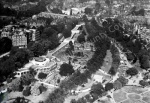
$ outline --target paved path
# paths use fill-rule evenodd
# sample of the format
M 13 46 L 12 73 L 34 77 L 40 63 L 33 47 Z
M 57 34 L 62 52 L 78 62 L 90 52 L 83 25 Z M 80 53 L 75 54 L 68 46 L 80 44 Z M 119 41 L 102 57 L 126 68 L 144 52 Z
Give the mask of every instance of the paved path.
M 46 85 L 50 87 L 54 87 L 57 88 L 59 87 L 48 83 L 38 81 L 38 82 Z
M 1 55 L 0 56 L 1 59 L 3 57 L 9 55 L 10 52 L 6 52 L 8 53 L 5 53 Z

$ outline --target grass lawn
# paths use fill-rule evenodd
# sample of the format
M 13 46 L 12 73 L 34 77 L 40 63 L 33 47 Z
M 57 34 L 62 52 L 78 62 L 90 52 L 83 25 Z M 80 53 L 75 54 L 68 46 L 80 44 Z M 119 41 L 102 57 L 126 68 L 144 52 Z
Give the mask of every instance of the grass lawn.
M 118 103 L 126 99 L 127 99 L 126 93 L 121 90 L 117 90 L 113 95 L 113 97 L 116 102 L 117 103 Z
M 107 54 L 104 60 L 103 66 L 100 68 L 107 73 L 108 73 L 111 67 L 112 63 L 112 55 L 110 51 L 111 50 L 107 50 Z

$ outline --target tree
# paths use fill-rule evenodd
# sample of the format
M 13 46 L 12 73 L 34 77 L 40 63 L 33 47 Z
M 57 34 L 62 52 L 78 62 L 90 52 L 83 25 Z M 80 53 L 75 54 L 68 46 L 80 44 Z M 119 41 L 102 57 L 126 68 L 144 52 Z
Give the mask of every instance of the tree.
M 121 85 L 124 86 L 128 83 L 128 79 L 127 79 L 122 76 L 120 76 L 117 80 L 121 81 L 119 82 L 123 84 Z
M 62 14 L 62 11 L 61 10 L 57 8 L 53 8 L 51 11 L 54 13 L 58 14 Z
M 14 58 L 10 58 L 5 61 L 1 63 L 0 64 L 0 79 L 1 77 L 0 81 L 4 81 L 7 79 L 5 78 L 9 78 L 7 77 L 13 73 L 13 72 L 17 70 L 17 68 L 15 66 L 15 62 Z M 10 68 L 11 68 L 11 69 L 10 70 Z M 10 76 L 10 78 L 11 78 L 11 77 Z
M 92 14 L 92 9 L 87 7 L 87 9 L 86 7 L 84 13 L 88 15 Z
M 35 43 L 34 43 L 30 49 L 34 54 L 35 57 L 41 56 L 41 55 L 45 54 L 44 48 L 41 43 L 37 43 L 39 42 Z
M 29 62 L 29 61 L 34 55 L 32 54 L 34 53 L 29 50 L 25 48 L 21 49 L 19 49 L 14 56 L 16 57 L 16 61 L 14 62 L 20 62 L 21 64 L 22 65 L 23 65 Z
M 32 73 L 21 76 L 21 78 L 20 78 L 23 86 L 24 84 L 26 86 L 31 84 L 35 79 L 34 78 L 34 74 L 30 74 Z
M 139 84 L 144 87 L 149 85 L 149 83 L 143 80 L 141 80 L 140 79 Z
M 85 38 L 83 34 L 81 34 L 77 37 L 77 41 L 80 43 L 81 43 L 85 42 Z
M 41 72 L 38 74 L 38 78 L 41 79 L 45 79 L 47 76 L 47 74 Z
M 24 89 L 23 92 L 24 97 L 25 96 L 28 96 L 32 93 L 30 91 L 31 87 L 26 87 L 25 91 Z
M 83 3 L 89 1 L 87 0 L 79 0 L 79 3 Z
M 40 93 L 42 93 L 46 91 L 47 89 L 42 83 L 39 87 Z
M 46 28 L 45 28 L 41 36 L 42 39 L 46 39 L 50 38 L 53 34 L 57 34 L 57 31 L 56 31 L 50 27 Z
M 128 75 L 133 76 L 137 75 L 138 74 L 138 70 L 137 69 L 133 67 L 134 68 L 129 68 L 126 72 Z
M 113 84 L 115 90 L 117 90 L 122 88 L 122 83 L 118 80 L 116 80 Z
M 118 70 L 113 67 L 111 67 L 109 71 L 109 74 L 113 75 L 112 76 L 116 74 L 117 71 Z
M 105 91 L 109 91 L 109 90 L 113 89 L 113 84 L 111 83 L 107 83 L 105 86 Z
M 72 99 L 70 103 L 76 103 L 78 102 L 74 99 Z
M 74 71 L 74 70 L 72 65 L 64 63 L 64 64 L 61 65 L 59 70 L 60 70 L 59 74 L 60 72 L 60 75 L 65 76 L 70 75 L 75 72 Z
M 97 2 L 95 5 L 95 11 L 98 12 L 101 6 L 100 3 Z M 96 12 L 96 14 L 97 14 L 97 13 Z
M 105 2 L 109 7 L 111 3 L 110 0 L 106 0 Z
M 71 30 L 67 29 L 64 29 L 62 33 L 65 39 L 66 38 L 67 38 L 71 36 Z
M 105 91 L 105 90 L 102 85 L 101 83 L 97 83 L 99 84 L 94 84 L 92 85 L 90 93 L 93 94 L 94 94 L 101 97 L 102 95 Z
M 74 46 L 72 41 L 69 41 L 69 46 L 72 51 L 74 51 Z
M 79 98 L 77 101 L 77 103 L 87 103 L 85 99 L 82 97 L 83 98 Z

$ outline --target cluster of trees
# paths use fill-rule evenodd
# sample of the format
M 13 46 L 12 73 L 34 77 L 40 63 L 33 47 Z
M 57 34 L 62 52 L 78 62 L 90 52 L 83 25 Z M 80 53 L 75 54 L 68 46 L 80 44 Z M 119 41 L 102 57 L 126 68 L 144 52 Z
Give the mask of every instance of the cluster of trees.
M 12 20 L 6 20 L 8 19 L 4 20 L 0 19 L 1 25 L 0 23 L 0 28 L 1 28 L 6 25 L 10 24 L 10 22 L 16 23 L 16 21 L 20 20 L 24 17 L 30 17 L 39 13 L 42 12 L 46 11 L 46 6 L 47 4 L 45 0 L 40 0 L 42 1 L 39 1 L 37 5 L 27 10 L 23 11 L 16 10 L 6 7 L 8 8 L 4 8 L 3 4 L 0 0 L 0 16 L 11 16 L 16 17 L 11 19 Z M 53 1 L 49 2 L 50 3 Z
M 31 86 L 26 86 L 28 87 L 24 88 L 23 93 L 24 96 L 28 96 L 31 95 Z M 40 94 L 46 91 L 47 89 L 42 83 L 38 88 L 40 92 Z
M 4 8 L 2 2 L 1 4 L 1 8 L 2 12 L 1 10 L 0 15 L 13 16 L 18 17 L 16 18 L 25 17 L 31 17 L 31 16 L 39 13 L 42 12 L 46 11 L 46 5 L 47 5 L 45 1 L 44 0 L 40 0 L 42 1 L 39 1 L 37 5 L 25 11 L 17 11 L 13 9 L 8 8 Z
M 121 21 L 120 21 L 117 19 L 115 19 L 107 18 L 106 21 L 103 22 L 103 27 L 106 32 L 106 34 L 110 37 L 114 38 L 116 40 L 122 45 L 124 50 L 122 51 L 126 51 L 128 50 L 132 52 L 133 53 L 127 53 L 127 58 L 131 61 L 132 59 L 134 64 L 138 58 L 139 60 L 139 64 L 140 62 L 141 68 L 142 68 L 147 70 L 150 66 L 149 52 L 149 48 L 147 51 L 147 49 L 144 45 L 146 44 L 145 39 L 144 41 L 141 37 L 137 36 L 140 34 L 137 34 L 139 32 L 136 32 L 136 34 L 128 34 L 130 35 L 128 36 L 123 33 L 127 33 L 129 32 L 126 28 L 124 29 L 122 25 Z M 130 25 L 125 24 L 125 27 L 130 27 Z M 118 26 L 118 30 L 115 29 L 116 24 Z
M 57 30 L 56 32 L 53 28 L 49 27 L 48 27 L 43 30 L 42 29 L 44 28 L 40 27 L 38 30 L 42 33 L 40 34 L 41 36 L 40 40 L 34 43 L 29 43 L 31 44 L 27 46 L 30 48 L 27 48 L 35 54 L 33 55 L 37 57 L 43 55 L 48 51 L 46 50 L 51 50 L 55 48 L 59 45 L 59 39 L 58 41 Z
M 113 89 L 117 90 L 120 89 L 127 84 L 128 80 L 127 82 L 127 78 L 126 80 L 125 78 L 121 76 L 122 77 L 120 77 L 113 83 L 108 83 L 104 86 L 106 87 L 104 88 L 101 83 L 93 84 L 91 88 L 90 94 L 87 95 L 83 97 L 78 99 L 78 100 L 73 99 L 72 98 L 71 103 L 85 103 L 89 102 L 92 103 L 100 97 L 104 96 L 108 93 L 106 92 L 109 91 Z
M 115 82 L 114 80 L 113 86 L 115 90 L 116 90 L 120 89 L 128 83 L 128 80 L 126 79 L 122 76 L 120 76 Z
M 118 49 L 115 45 L 116 44 L 112 44 L 111 47 L 110 52 L 111 50 L 112 58 L 113 60 L 112 65 L 109 71 L 109 74 L 114 75 L 115 75 L 117 71 L 120 64 L 120 58 L 119 54 L 120 56 Z
M 135 5 L 132 9 L 131 7 L 130 13 L 129 11 L 128 15 L 139 16 L 145 16 L 145 10 L 142 8 L 139 10 L 138 11 L 136 10 L 137 8 Z
M 71 36 L 71 30 L 75 27 L 78 22 L 78 20 L 73 18 L 74 19 L 67 19 L 67 22 L 65 18 L 64 21 L 60 20 L 62 21 L 57 21 L 56 25 L 47 25 L 48 27 L 44 29 L 42 28 L 44 27 L 39 27 L 38 29 L 40 33 L 41 37 L 41 38 L 42 39 L 37 42 L 32 44 L 33 43 L 30 43 L 29 50 L 31 50 L 34 54 L 34 56 L 38 56 L 43 55 L 45 54 L 47 50 L 51 50 L 55 48 L 59 45 L 58 33 L 62 33 L 65 38 L 67 38 Z M 49 23 L 50 24 L 52 20 L 50 20 Z
M 138 70 L 134 67 L 131 67 L 133 68 L 128 68 L 130 69 L 126 70 L 126 74 L 130 75 L 131 77 L 137 75 L 138 74 Z
M 20 79 L 18 78 L 14 79 L 11 83 L 8 84 L 8 91 L 17 91 L 21 92 L 23 90 L 23 86 Z
M 2 37 L 4 38 L 0 38 L 0 54 L 6 53 L 7 52 L 11 50 L 12 46 L 12 40 L 6 37 Z
M 86 102 L 92 103 L 97 99 L 100 97 L 104 96 L 105 94 L 106 96 L 106 92 L 105 89 L 102 85 L 101 83 L 96 83 L 98 84 L 93 84 L 91 88 L 90 94 L 89 94 L 84 97 L 77 99 L 79 100 L 72 99 L 70 103 L 88 103 Z
M 14 76 L 14 71 L 18 70 L 18 68 L 20 68 L 24 66 L 24 64 L 28 63 L 30 59 L 34 56 L 32 52 L 30 50 L 26 49 L 20 49 L 16 47 L 15 47 L 13 48 L 12 48 L 9 55 L 11 56 L 7 57 L 3 57 L 5 58 L 1 59 L 0 66 L 0 78 L 2 78 L 0 82 L 2 82 L 6 80 L 8 78 L 10 78 Z
M 105 88 L 101 85 L 103 84 L 99 83 L 97 84 L 93 84 L 91 88 L 90 95 L 91 93 L 92 97 L 96 98 L 101 97 L 105 94 Z
M 8 83 L 8 90 L 11 91 L 22 91 L 23 90 L 25 86 L 30 86 L 31 83 L 36 81 L 34 77 L 35 73 L 35 71 L 34 73 L 32 69 L 31 68 L 29 72 L 31 73 L 21 76 L 21 78 L 10 79 Z M 28 88 L 26 89 L 24 90 L 27 91 L 28 91 L 29 88 Z

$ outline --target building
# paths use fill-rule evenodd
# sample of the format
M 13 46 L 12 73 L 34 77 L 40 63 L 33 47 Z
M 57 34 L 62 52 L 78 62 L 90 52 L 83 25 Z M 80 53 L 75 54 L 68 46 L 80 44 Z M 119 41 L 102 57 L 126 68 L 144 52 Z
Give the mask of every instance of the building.
M 1 36 L 1 38 L 6 37 L 11 38 L 11 33 L 6 31 L 2 31 Z
M 41 36 L 41 35 L 40 31 L 36 30 L 35 33 L 35 38 L 32 39 L 35 41 L 39 41 Z
M 54 70 L 55 68 L 56 70 L 57 64 L 55 61 L 55 58 L 53 57 L 50 59 L 44 56 L 40 56 L 42 57 L 36 57 L 32 59 L 34 60 L 30 60 L 28 64 L 27 64 L 22 68 L 17 71 L 16 72 L 15 78 L 16 77 L 20 77 L 24 75 L 29 73 L 29 69 L 31 68 L 38 72 L 41 72 L 48 73 Z
M 12 37 L 12 40 L 13 46 L 17 46 L 21 48 L 27 47 L 27 38 L 24 32 L 22 31 L 16 31 Z

